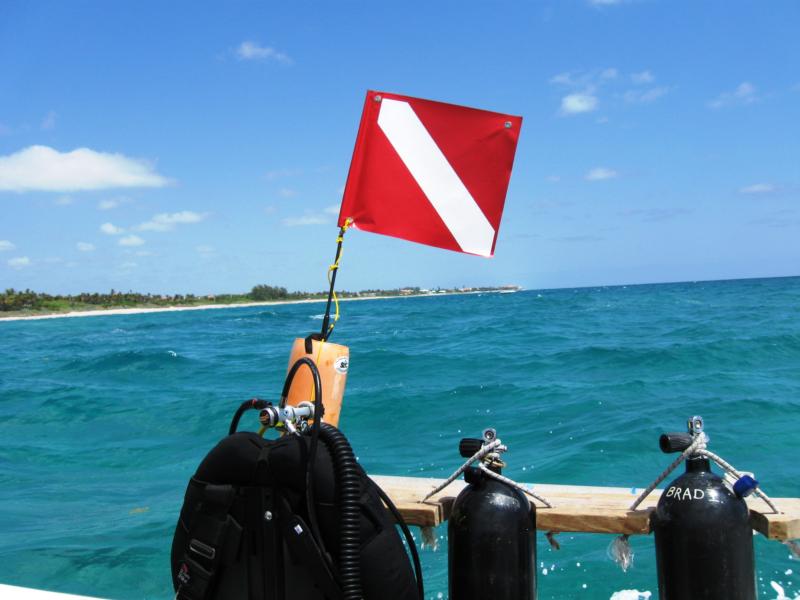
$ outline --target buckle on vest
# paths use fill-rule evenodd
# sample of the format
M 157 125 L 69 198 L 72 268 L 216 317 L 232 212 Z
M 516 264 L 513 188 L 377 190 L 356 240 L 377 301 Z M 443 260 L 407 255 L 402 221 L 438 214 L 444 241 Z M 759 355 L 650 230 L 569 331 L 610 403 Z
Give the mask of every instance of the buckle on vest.
M 215 557 L 216 553 L 216 549 L 210 546 L 203 543 L 196 539 L 192 539 L 189 544 L 189 550 L 208 560 L 213 561 Z

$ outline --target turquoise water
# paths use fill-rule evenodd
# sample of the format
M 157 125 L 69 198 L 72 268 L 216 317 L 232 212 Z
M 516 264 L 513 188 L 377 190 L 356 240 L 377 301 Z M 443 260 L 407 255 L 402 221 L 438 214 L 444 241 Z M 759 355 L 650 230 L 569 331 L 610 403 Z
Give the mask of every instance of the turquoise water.
M 522 481 L 644 487 L 670 460 L 657 450 L 658 433 L 681 428 L 689 415 L 703 414 L 714 449 L 743 470 L 753 470 L 772 496 L 800 496 L 800 462 L 797 457 L 800 416 L 800 277 L 368 301 L 346 303 L 334 340 L 351 346 L 351 366 L 342 425 L 368 472 L 446 477 L 459 463 L 457 440 L 493 425 L 509 448 L 507 474 Z M 112 598 L 170 598 L 168 550 L 186 482 L 202 457 L 226 431 L 234 407 L 253 394 L 274 399 L 280 390 L 292 338 L 319 328 L 322 305 L 308 304 L 169 313 L 0 323 L 0 582 Z M 649 537 L 634 538 L 635 566 L 624 574 L 605 555 L 612 536 L 560 534 L 561 551 L 552 551 L 540 535 L 540 598 L 609 598 L 615 590 L 636 589 L 657 594 L 653 545 Z M 783 545 L 756 538 L 760 599 L 777 597 L 770 582 L 782 585 L 790 598 L 800 593 L 800 564 Z M 428 598 L 447 597 L 445 536 L 440 549 L 423 551 Z

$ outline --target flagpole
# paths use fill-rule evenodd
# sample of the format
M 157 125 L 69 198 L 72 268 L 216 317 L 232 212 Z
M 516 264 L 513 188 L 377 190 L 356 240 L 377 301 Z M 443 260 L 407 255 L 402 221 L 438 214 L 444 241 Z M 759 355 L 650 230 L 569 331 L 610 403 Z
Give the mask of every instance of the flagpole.
M 326 307 L 321 330 L 320 339 L 326 342 L 333 330 L 330 324 L 330 317 L 331 305 L 335 295 L 334 291 L 336 278 L 339 266 L 339 262 L 341 255 L 344 235 L 352 222 L 349 217 L 340 229 L 337 239 L 337 245 L 334 262 L 329 268 L 330 278 L 329 276 L 330 284 Z

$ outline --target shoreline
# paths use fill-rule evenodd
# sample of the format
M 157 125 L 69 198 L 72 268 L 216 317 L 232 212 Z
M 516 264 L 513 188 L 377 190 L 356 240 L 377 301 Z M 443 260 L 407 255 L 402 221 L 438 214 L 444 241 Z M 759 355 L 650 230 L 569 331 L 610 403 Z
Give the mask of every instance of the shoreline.
M 182 306 L 148 307 L 138 308 L 116 308 L 76 311 L 71 311 L 60 313 L 49 313 L 33 315 L 0 317 L 0 322 L 13 321 L 39 320 L 64 318 L 108 316 L 131 315 L 153 313 L 218 309 L 300 304 L 327 303 L 327 298 L 310 298 L 295 300 L 281 300 L 224 304 L 213 304 Z M 520 290 L 483 290 L 485 291 L 450 292 L 419 294 L 357 297 L 340 298 L 338 302 L 396 299 L 449 296 L 488 293 L 513 293 Z

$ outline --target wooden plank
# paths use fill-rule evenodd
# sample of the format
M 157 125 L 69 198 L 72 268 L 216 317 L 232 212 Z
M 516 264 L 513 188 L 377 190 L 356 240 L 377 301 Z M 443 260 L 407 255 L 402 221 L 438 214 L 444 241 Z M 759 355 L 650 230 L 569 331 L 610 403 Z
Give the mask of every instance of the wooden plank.
M 641 492 L 641 488 L 625 488 L 538 484 L 524 484 L 553 503 L 553 508 L 537 507 L 537 528 L 544 531 L 628 534 L 650 534 L 650 517 L 659 499 L 661 490 L 655 490 L 643 504 L 640 510 L 630 511 L 629 507 Z M 441 483 L 442 479 L 392 476 L 371 476 L 392 499 L 409 524 L 420 526 L 437 526 L 448 520 L 455 498 L 466 485 L 462 479 L 456 481 L 424 503 L 419 502 L 425 495 Z M 783 540 L 800 538 L 800 498 L 777 498 L 773 500 L 783 514 L 774 514 L 762 500 L 752 497 L 748 500 L 753 528 L 770 539 Z

